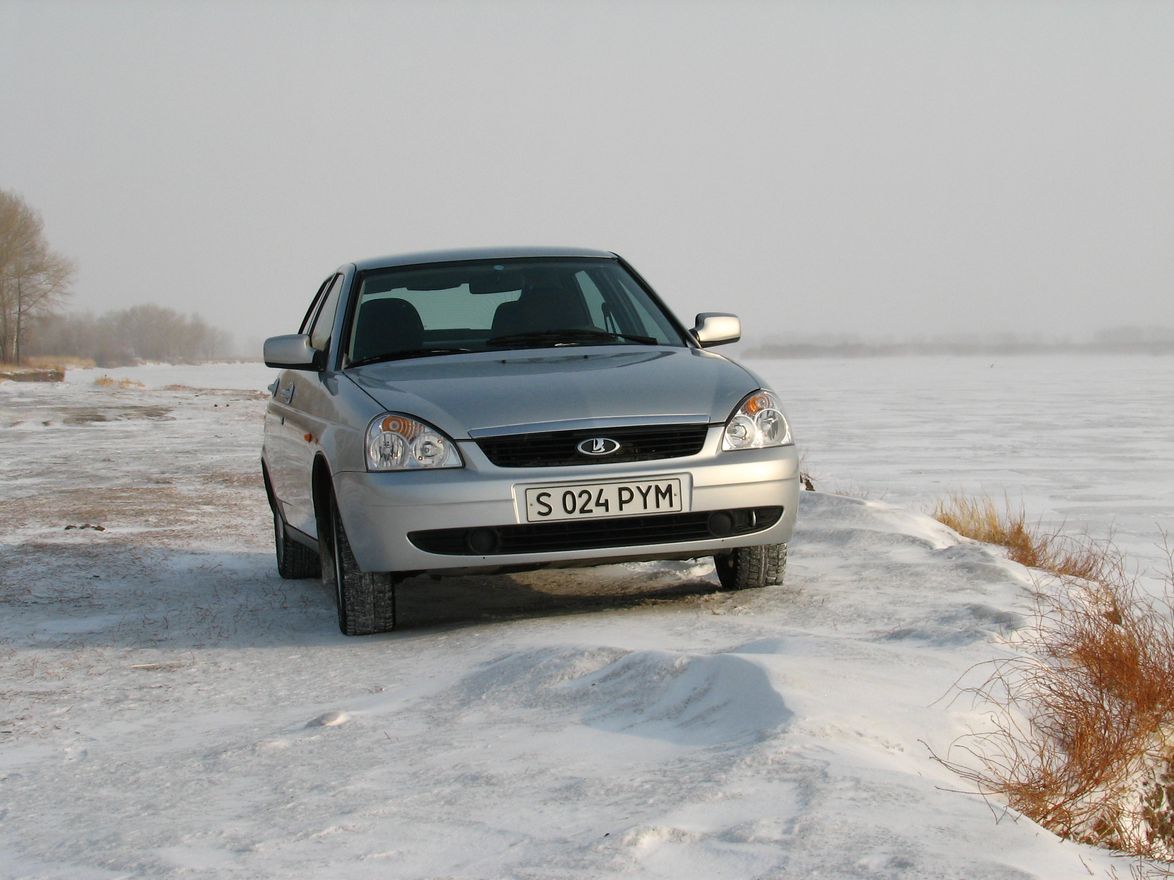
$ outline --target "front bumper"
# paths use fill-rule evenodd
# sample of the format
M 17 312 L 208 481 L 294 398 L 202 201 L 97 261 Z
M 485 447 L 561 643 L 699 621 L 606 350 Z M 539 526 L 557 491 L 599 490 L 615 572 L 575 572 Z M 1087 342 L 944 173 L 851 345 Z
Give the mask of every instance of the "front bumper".
M 789 542 L 798 508 L 798 456 L 794 446 L 719 453 L 721 427 L 711 427 L 702 451 L 689 457 L 611 465 L 598 464 L 541 468 L 499 468 L 491 464 L 472 441 L 458 444 L 466 464 L 465 468 L 387 473 L 343 472 L 334 474 L 335 496 L 347 535 L 360 568 L 367 571 L 424 572 L 594 564 L 623 560 L 701 557 L 742 546 Z M 527 526 L 517 500 L 527 485 L 651 479 L 679 475 L 690 487 L 690 518 L 669 520 L 673 514 L 645 515 L 654 528 L 636 528 L 640 524 L 619 519 L 586 520 L 598 531 L 609 535 L 594 546 L 583 536 L 550 550 L 550 538 L 530 544 L 514 539 L 547 527 Z M 734 530 L 720 517 L 711 525 L 708 512 L 737 511 Z M 462 531 L 500 539 L 468 542 L 458 539 Z M 458 536 L 448 543 L 420 538 L 441 533 Z M 615 537 L 624 531 L 633 537 Z

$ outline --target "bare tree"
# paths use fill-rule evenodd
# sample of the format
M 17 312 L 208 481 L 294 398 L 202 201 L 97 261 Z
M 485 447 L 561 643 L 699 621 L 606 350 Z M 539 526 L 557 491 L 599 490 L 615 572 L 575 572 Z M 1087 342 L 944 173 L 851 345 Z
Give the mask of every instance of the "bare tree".
M 106 313 L 96 317 L 87 313 L 38 315 L 23 351 L 31 355 L 51 356 L 68 355 L 92 359 L 100 366 L 107 367 L 134 363 L 141 360 L 180 363 L 206 361 L 231 354 L 233 339 L 227 332 L 209 325 L 198 315 L 185 316 L 169 308 L 148 304 Z
M 50 249 L 44 235 L 44 225 L 40 215 L 16 194 L 0 190 L 0 361 L 21 362 L 23 341 L 30 318 L 54 313 L 66 297 L 75 271 L 73 263 Z

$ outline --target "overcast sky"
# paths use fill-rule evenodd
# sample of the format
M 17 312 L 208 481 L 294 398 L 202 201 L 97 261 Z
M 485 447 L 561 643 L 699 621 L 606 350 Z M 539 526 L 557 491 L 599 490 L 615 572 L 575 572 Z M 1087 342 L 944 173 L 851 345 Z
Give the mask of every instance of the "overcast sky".
M 247 340 L 293 330 L 321 279 L 346 260 L 410 250 L 485 244 L 571 244 L 616 250 L 633 262 L 685 321 L 701 310 L 732 310 L 744 317 L 748 342 L 773 335 L 840 333 L 875 337 L 1008 331 L 1081 335 L 1125 324 L 1174 326 L 1174 2 L 892 2 L 656 3 L 66 2 L 0 0 L 0 188 L 18 192 L 43 214 L 51 244 L 79 263 L 73 306 L 96 312 L 149 302 L 197 313 Z

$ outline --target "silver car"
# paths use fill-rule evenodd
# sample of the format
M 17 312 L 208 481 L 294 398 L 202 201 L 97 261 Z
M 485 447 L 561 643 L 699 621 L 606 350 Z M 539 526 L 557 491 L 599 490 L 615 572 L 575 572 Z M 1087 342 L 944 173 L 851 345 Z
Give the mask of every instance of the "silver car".
M 296 334 L 266 340 L 265 362 L 281 370 L 267 408 L 261 467 L 273 515 L 278 570 L 284 578 L 321 577 L 336 590 L 340 629 L 350 635 L 391 630 L 395 624 L 395 585 L 406 577 L 713 556 L 721 586 L 735 589 L 781 583 L 797 510 L 799 458 L 776 395 L 751 371 L 706 349 L 740 339 L 740 322 L 732 314 L 704 313 L 686 330 L 629 264 L 612 252 L 550 248 L 446 251 L 401 255 L 344 265 L 322 283 Z

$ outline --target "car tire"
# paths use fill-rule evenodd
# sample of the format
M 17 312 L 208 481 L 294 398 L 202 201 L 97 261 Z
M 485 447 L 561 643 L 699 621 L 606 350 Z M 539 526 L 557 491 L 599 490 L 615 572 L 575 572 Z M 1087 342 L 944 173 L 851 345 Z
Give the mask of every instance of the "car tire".
M 276 561 L 279 574 L 283 579 L 302 579 L 318 577 L 320 573 L 320 555 L 310 548 L 289 538 L 285 523 L 278 510 L 274 507 L 273 514 Z
M 392 573 L 360 571 L 336 505 L 332 497 L 330 503 L 328 540 L 320 541 L 322 579 L 334 588 L 336 596 L 340 631 L 349 636 L 364 635 L 390 631 L 395 627 L 395 583 Z
M 728 553 L 715 556 L 715 567 L 722 588 L 726 590 L 738 590 L 783 584 L 787 558 L 787 543 L 737 548 Z

